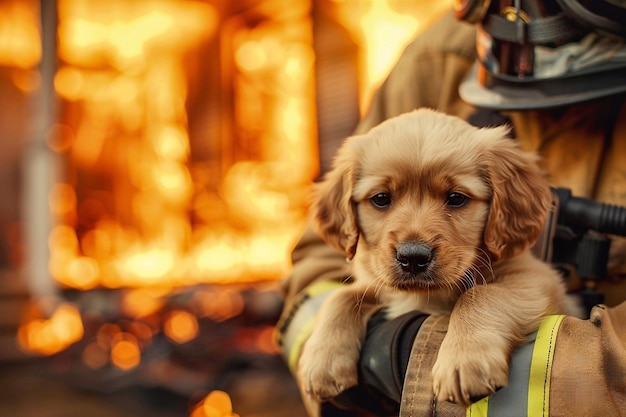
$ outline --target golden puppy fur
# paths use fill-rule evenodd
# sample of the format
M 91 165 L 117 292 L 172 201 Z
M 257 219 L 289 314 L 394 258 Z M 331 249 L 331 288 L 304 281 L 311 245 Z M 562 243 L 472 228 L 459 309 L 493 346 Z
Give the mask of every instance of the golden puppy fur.
M 340 148 L 332 169 L 315 188 L 312 212 L 317 229 L 328 243 L 344 251 L 352 263 L 354 283 L 335 292 L 322 307 L 312 335 L 305 345 L 299 364 L 299 377 L 313 399 L 324 400 L 357 383 L 357 363 L 366 323 L 371 314 L 384 306 L 390 318 L 412 310 L 450 314 L 449 326 L 432 373 L 434 395 L 439 399 L 468 405 L 471 398 L 486 395 L 507 384 L 509 354 L 527 335 L 537 329 L 544 314 L 568 313 L 562 279 L 550 266 L 534 257 L 529 250 L 541 232 L 552 202 L 549 185 L 536 163 L 536 156 L 520 150 L 515 141 L 507 138 L 508 129 L 504 127 L 478 129 L 460 119 L 430 110 L 422 109 L 387 120 L 366 134 L 349 138 Z

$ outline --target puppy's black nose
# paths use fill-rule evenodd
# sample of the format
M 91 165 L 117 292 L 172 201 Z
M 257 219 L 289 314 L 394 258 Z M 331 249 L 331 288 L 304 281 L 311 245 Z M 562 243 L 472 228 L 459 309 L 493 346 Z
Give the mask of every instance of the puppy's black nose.
M 424 244 L 413 242 L 406 242 L 399 245 L 396 249 L 396 259 L 403 271 L 415 274 L 422 272 L 426 269 L 432 260 L 432 249 L 428 246 Z

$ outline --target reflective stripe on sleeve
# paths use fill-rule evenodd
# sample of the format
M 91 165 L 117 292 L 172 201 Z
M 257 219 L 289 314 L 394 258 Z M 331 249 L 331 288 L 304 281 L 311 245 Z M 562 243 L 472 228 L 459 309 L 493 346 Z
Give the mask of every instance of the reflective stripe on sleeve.
M 502 388 L 495 394 L 484 398 L 470 405 L 467 410 L 466 417 L 474 417 L 501 416 L 512 417 L 511 411 L 516 411 L 515 417 L 526 417 L 526 412 L 528 401 L 528 384 L 530 373 L 530 366 L 532 358 L 534 343 L 536 336 L 536 332 L 528 336 L 526 343 L 517 349 L 512 356 L 509 367 L 509 381 L 507 387 Z
M 466 413 L 466 417 L 488 417 L 489 413 L 489 395 L 473 403 L 467 408 Z
M 280 343 L 283 355 L 285 358 L 292 373 L 296 373 L 297 363 L 302 348 L 312 331 L 316 316 L 321 306 L 328 296 L 336 289 L 344 285 L 339 282 L 333 281 L 322 281 L 310 285 L 306 290 L 302 300 L 295 308 L 297 309 L 294 313 L 289 322 L 284 327 L 284 331 L 280 338 Z
M 484 398 L 470 405 L 466 411 L 466 417 L 530 417 L 549 416 L 549 400 L 550 378 L 554 348 L 559 327 L 564 316 L 548 316 L 543 321 L 538 331 L 529 335 L 525 344 L 518 348 L 511 357 L 509 372 L 509 380 L 508 385 L 489 397 Z
M 538 331 L 534 349 L 530 372 L 529 387 L 528 416 L 549 416 L 549 410 L 550 379 L 554 352 L 558 331 L 564 317 L 563 315 L 553 315 L 546 318 L 542 323 Z

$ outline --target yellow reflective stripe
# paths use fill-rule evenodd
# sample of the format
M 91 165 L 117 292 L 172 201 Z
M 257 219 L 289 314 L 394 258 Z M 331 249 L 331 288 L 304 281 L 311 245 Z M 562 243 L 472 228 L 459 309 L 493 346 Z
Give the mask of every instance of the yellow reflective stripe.
M 297 369 L 297 362 L 304 344 L 312 332 L 315 321 L 315 315 L 307 320 L 299 331 L 293 343 L 289 352 L 288 361 L 288 366 L 292 373 L 296 373 Z
M 331 290 L 344 286 L 346 284 L 336 281 L 331 281 L 325 280 L 327 281 L 322 281 L 311 284 L 306 290 L 306 294 L 310 297 L 315 297 L 324 293 Z
M 305 301 L 299 306 L 287 329 L 288 334 L 284 338 L 285 348 L 287 355 L 287 363 L 291 371 L 295 373 L 297 370 L 297 364 L 303 345 L 309 337 L 313 330 L 317 312 L 324 299 L 316 300 L 314 299 L 344 285 L 336 281 L 321 281 L 312 284 L 305 290 Z
M 549 401 L 551 369 L 558 330 L 562 321 L 565 316 L 561 315 L 553 315 L 545 318 L 538 331 L 533 352 L 530 371 L 528 397 L 528 416 L 536 417 L 549 415 Z
M 466 410 L 466 417 L 487 417 L 488 415 L 489 395 L 471 404 Z

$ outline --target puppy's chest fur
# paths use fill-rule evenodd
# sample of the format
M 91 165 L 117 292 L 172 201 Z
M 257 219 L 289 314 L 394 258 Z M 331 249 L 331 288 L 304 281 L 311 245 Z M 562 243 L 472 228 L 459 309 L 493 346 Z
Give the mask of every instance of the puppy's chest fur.
M 385 308 L 385 315 L 389 320 L 412 311 L 420 311 L 429 314 L 449 314 L 452 310 L 460 294 L 443 294 L 435 292 L 431 293 L 418 293 L 396 292 L 383 292 L 380 296 L 381 303 Z

